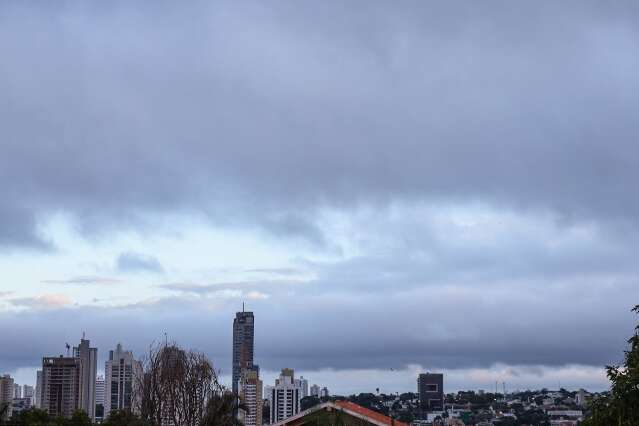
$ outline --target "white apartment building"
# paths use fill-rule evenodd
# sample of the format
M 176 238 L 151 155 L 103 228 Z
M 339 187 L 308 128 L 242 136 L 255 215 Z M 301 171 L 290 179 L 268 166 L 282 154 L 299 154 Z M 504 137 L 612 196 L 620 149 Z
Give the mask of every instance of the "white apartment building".
M 23 398 L 33 398 L 34 396 L 34 390 L 33 386 L 28 385 L 24 384 L 26 385 L 23 385 L 23 393 L 22 391 Z
M 38 370 L 36 374 L 37 376 L 36 380 L 35 395 L 35 408 L 40 409 L 42 408 L 42 402 L 43 376 L 43 372 L 42 370 Z
M 301 386 L 294 380 L 294 370 L 285 368 L 279 377 L 275 382 L 275 386 L 266 386 L 265 391 L 266 397 L 269 401 L 270 419 L 271 424 L 281 421 L 300 412 L 300 404 L 302 392 Z
M 308 380 L 306 379 L 302 376 L 300 376 L 300 378 L 295 380 L 296 384 L 300 385 L 301 391 L 301 398 L 305 398 L 305 397 L 309 396 L 309 389 Z
M 85 339 L 83 335 L 79 346 L 73 348 L 74 357 L 81 360 L 80 390 L 79 397 L 79 408 L 85 411 L 91 420 L 95 422 L 95 388 L 97 372 L 97 348 L 90 348 L 90 341 Z
M 96 398 L 96 420 L 104 420 L 105 416 L 104 408 L 105 396 L 105 380 L 103 375 L 99 375 L 96 380 L 95 390 Z M 98 407 L 101 407 L 101 414 L 99 414 Z
M 134 400 L 134 390 L 138 380 L 142 377 L 142 366 L 140 362 L 134 359 L 132 352 L 123 350 L 122 345 L 118 344 L 115 351 L 109 351 L 109 359 L 105 364 L 105 382 L 104 405 L 104 417 L 106 418 L 112 411 L 123 410 L 129 410 L 134 411 L 138 408 Z
M 238 417 L 244 426 L 262 426 L 262 409 L 263 405 L 262 392 L 262 382 L 259 378 L 258 370 L 254 368 L 252 369 L 244 369 L 241 371 L 240 378 L 238 385 L 239 395 L 241 401 L 245 409 L 238 410 Z
M 22 386 L 14 383 L 14 394 L 13 398 L 16 399 L 21 399 L 22 397 Z

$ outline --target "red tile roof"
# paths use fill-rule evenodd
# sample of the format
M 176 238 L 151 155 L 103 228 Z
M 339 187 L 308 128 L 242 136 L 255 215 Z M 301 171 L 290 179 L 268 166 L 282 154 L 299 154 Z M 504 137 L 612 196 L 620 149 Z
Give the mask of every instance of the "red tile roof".
M 345 410 L 354 412 L 363 416 L 365 416 L 387 425 L 404 426 L 408 426 L 407 424 L 391 418 L 382 414 L 361 406 L 351 402 L 343 400 L 337 400 L 334 404 Z

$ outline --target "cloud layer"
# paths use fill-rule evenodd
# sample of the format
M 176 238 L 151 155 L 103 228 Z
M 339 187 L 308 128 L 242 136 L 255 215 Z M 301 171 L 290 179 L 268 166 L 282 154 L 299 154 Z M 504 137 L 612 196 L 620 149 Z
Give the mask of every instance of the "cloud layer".
M 7 283 L 0 300 L 0 323 L 7 324 L 7 345 L 0 348 L 0 368 L 29 367 L 80 332 L 60 333 L 60 324 L 80 324 L 105 350 L 120 340 L 138 352 L 165 331 L 228 364 L 231 319 L 242 300 L 250 300 L 258 319 L 259 362 L 269 371 L 289 365 L 307 371 L 424 367 L 486 369 L 497 364 L 559 369 L 572 364 L 594 368 L 618 360 L 634 320 L 629 310 L 639 299 L 639 267 L 634 256 L 639 238 L 639 202 L 633 184 L 639 181 L 639 58 L 638 3 L 567 2 L 523 4 L 458 2 L 437 4 L 337 3 L 278 4 L 118 2 L 100 5 L 4 3 L 0 5 L 0 149 L 0 255 L 25 257 L 36 265 L 41 256 L 62 256 L 78 247 L 56 238 L 55 217 L 66 217 L 75 236 L 107 251 L 96 271 L 52 271 L 50 277 L 24 286 Z M 153 252 L 148 241 L 163 232 L 178 240 L 197 220 L 238 237 L 248 234 L 289 254 L 288 265 L 245 263 L 229 281 L 206 275 L 206 261 L 197 272 L 180 270 L 180 265 L 207 248 L 194 244 L 191 253 Z M 93 303 L 79 303 L 81 287 L 115 283 L 119 286 L 101 286 Z M 210 254 L 210 258 L 225 259 L 225 249 Z M 133 234 L 148 244 L 129 244 Z

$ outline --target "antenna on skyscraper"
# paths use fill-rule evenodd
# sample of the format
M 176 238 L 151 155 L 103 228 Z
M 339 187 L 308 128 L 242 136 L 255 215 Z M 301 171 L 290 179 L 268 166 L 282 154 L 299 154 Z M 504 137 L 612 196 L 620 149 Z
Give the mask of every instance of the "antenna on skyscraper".
M 70 346 L 68 342 L 66 343 L 65 343 L 67 355 L 68 358 L 70 355 Z

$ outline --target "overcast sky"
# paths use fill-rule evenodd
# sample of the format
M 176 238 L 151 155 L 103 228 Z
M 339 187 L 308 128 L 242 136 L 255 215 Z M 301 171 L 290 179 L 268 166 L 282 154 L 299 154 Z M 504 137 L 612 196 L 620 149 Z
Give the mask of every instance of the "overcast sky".
M 229 380 L 232 318 L 243 302 L 256 315 L 256 359 L 269 383 L 277 370 L 287 366 L 336 393 L 415 390 L 419 371 L 445 371 L 447 390 L 488 388 L 504 380 L 510 388 L 607 388 L 603 365 L 619 362 L 636 320 L 629 310 L 639 302 L 639 143 L 639 2 L 329 2 L 111 2 L 1 2 L 0 16 L 0 372 L 11 372 L 20 383 L 33 383 L 41 357 L 63 353 L 65 341 L 76 345 L 83 332 L 99 347 L 101 363 L 118 342 L 141 355 L 153 340 L 170 339 L 208 354 Z

